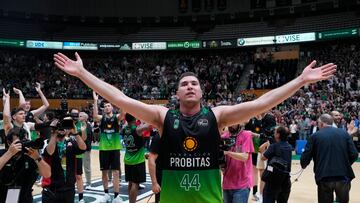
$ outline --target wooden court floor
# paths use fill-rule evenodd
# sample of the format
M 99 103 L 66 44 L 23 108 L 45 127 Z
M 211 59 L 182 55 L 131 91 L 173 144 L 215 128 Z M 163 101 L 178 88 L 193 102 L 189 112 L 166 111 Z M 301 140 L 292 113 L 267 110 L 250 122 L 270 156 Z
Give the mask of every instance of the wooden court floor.
M 317 203 L 317 188 L 314 179 L 313 167 L 312 162 L 304 171 L 300 177 L 298 181 L 293 183 L 289 200 L 289 203 Z M 353 166 L 354 171 L 356 178 L 352 182 L 350 194 L 350 203 L 360 203 L 360 162 L 356 162 Z M 92 180 L 101 178 L 101 173 L 99 169 L 99 155 L 98 150 L 92 150 L 91 154 L 92 158 L 92 164 L 91 162 L 92 170 Z M 298 160 L 294 160 L 292 163 L 292 173 L 298 172 L 300 169 L 300 165 Z M 41 187 L 34 185 L 33 190 L 34 188 L 33 194 L 35 195 L 41 193 Z M 141 203 L 154 202 L 154 196 L 149 201 L 149 197 L 144 199 L 137 202 Z M 256 202 L 251 200 L 251 196 L 250 194 L 249 203 Z M 122 162 L 122 173 L 124 173 L 124 167 Z M 124 155 L 122 151 L 122 160 Z M 85 177 L 82 178 L 85 180 Z

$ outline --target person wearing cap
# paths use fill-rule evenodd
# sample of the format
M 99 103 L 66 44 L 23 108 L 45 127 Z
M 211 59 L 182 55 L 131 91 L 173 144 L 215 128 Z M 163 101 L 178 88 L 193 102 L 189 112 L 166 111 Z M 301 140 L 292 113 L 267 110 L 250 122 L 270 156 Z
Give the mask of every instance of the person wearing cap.
M 40 175 L 48 179 L 51 175 L 51 169 L 49 165 L 44 161 L 40 155 L 38 150 L 30 148 L 24 148 L 21 142 L 28 141 L 27 136 L 27 132 L 23 128 L 15 127 L 8 131 L 6 138 L 6 145 L 5 149 L 0 150 L 0 203 L 4 203 L 8 197 L 7 196 L 8 190 L 11 189 L 16 188 L 20 189 L 18 199 L 19 197 L 18 203 L 29 203 L 33 201 L 32 192 L 32 188 L 39 174 Z

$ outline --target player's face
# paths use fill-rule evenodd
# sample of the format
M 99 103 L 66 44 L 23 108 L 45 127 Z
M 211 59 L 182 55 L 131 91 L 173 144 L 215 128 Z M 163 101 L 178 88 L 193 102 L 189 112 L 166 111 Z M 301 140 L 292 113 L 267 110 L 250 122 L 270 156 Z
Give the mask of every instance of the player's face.
M 202 97 L 202 92 L 199 81 L 196 77 L 192 76 L 186 76 L 180 80 L 177 92 L 177 94 L 176 94 L 180 101 L 181 102 L 200 102 L 200 100 Z
M 112 112 L 113 108 L 111 104 L 109 103 L 105 103 L 104 106 L 104 111 L 106 114 L 110 114 Z

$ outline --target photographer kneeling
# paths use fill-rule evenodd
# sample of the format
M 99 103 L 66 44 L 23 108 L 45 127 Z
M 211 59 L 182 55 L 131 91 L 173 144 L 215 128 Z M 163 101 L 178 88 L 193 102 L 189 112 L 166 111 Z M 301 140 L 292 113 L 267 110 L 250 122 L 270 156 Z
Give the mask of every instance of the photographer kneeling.
M 75 175 L 76 167 L 76 155 L 84 153 L 86 146 L 79 132 L 77 132 L 73 122 L 71 119 L 65 119 L 58 124 L 53 131 L 50 139 L 44 151 L 44 160 L 51 165 L 51 170 L 52 174 L 51 178 L 44 178 L 42 184 L 43 188 L 42 195 L 42 202 L 45 203 L 60 203 L 58 202 L 67 203 L 74 202 L 75 192 L 75 185 L 76 179 Z M 85 128 L 81 128 L 81 134 L 86 137 Z
M 15 127 L 8 132 L 6 138 L 7 144 L 5 150 L 0 150 L 0 203 L 4 203 L 6 201 L 7 195 L 9 189 L 14 189 L 12 195 L 7 198 L 11 198 L 11 202 L 17 202 L 16 199 L 19 198 L 18 203 L 32 203 L 33 199 L 32 194 L 32 188 L 39 174 L 48 179 L 51 175 L 51 171 L 50 166 L 40 157 L 38 149 L 44 144 L 27 140 L 27 132 L 23 128 Z
M 260 147 L 260 151 L 264 150 L 264 146 L 269 148 L 263 153 L 262 160 L 268 160 L 267 166 L 263 174 L 262 179 L 265 183 L 263 195 L 263 203 L 274 203 L 276 199 L 277 203 L 284 203 L 288 202 L 289 194 L 290 196 L 291 184 L 290 177 L 291 165 L 292 147 L 287 141 L 289 133 L 288 128 L 280 126 L 275 129 L 275 143 L 270 145 L 270 141 L 266 143 Z

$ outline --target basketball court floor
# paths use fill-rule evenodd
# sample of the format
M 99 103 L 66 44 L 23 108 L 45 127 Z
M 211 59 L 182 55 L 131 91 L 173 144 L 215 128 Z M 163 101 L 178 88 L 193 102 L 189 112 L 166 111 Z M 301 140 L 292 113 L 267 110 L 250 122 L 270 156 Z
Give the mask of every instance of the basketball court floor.
M 289 203 L 317 203 L 317 188 L 314 179 L 313 166 L 312 162 L 304 171 L 296 182 L 293 180 L 299 175 L 292 176 L 292 182 L 293 182 L 290 196 Z M 103 189 L 101 179 L 101 173 L 99 169 L 99 150 L 92 150 L 91 154 L 92 158 L 91 162 L 92 170 L 92 187 L 85 190 L 84 194 L 85 202 L 96 202 L 100 199 L 103 194 Z M 360 203 L 360 162 L 356 162 L 353 166 L 356 178 L 352 182 L 350 196 L 350 203 Z M 147 182 L 142 184 L 144 188 L 139 192 L 138 199 L 138 203 L 150 203 L 154 202 L 154 195 L 152 195 L 151 186 L 151 182 L 149 174 L 147 174 Z M 122 161 L 122 175 L 121 190 L 120 194 L 124 202 L 128 202 L 127 189 L 127 184 L 124 180 L 124 167 Z M 34 202 L 41 202 L 41 187 L 36 185 L 35 184 L 33 188 Z M 301 169 L 298 157 L 294 156 L 294 159 L 292 163 L 292 172 L 293 174 L 297 172 Z M 250 194 L 249 203 L 255 203 L 253 202 Z M 112 186 L 110 183 L 110 192 L 112 196 Z M 122 152 L 121 157 L 123 160 L 124 152 Z M 85 181 L 85 176 L 83 176 L 83 180 Z M 75 202 L 79 199 L 76 197 Z

